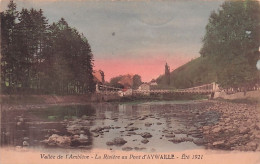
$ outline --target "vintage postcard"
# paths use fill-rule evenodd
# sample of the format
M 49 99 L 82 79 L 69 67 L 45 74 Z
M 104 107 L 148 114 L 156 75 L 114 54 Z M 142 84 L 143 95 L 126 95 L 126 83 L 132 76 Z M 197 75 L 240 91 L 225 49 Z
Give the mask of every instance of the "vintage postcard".
M 260 1 L 253 0 L 108 0 L 0 0 L 1 31 L 0 40 L 1 77 L 0 82 L 0 164 L 66 164 L 107 163 L 196 164 L 260 164 Z

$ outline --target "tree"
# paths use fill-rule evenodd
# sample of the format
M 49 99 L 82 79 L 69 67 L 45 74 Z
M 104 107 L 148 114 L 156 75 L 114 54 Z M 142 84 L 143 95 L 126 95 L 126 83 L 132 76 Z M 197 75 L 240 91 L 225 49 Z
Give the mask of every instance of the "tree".
M 215 67 L 217 72 L 218 83 L 224 88 L 233 87 L 245 87 L 250 85 L 256 82 L 257 74 L 257 70 L 255 66 L 258 59 L 259 54 L 258 50 L 260 41 L 260 6 L 258 2 L 250 0 L 244 1 L 228 1 L 223 3 L 220 10 L 217 12 L 212 12 L 210 17 L 209 22 L 206 27 L 206 33 L 203 39 L 203 46 L 200 51 L 202 57 L 207 58 L 210 63 L 215 63 Z
M 16 40 L 15 35 L 17 34 L 16 23 L 18 16 L 19 13 L 16 9 L 16 4 L 11 0 L 8 5 L 8 7 L 6 11 L 2 13 L 1 14 L 1 49 L 2 53 L 1 64 L 1 83 L 2 87 L 4 90 L 8 88 L 12 90 L 15 86 L 15 77 L 13 73 L 15 72 L 14 68 L 16 65 L 17 52 L 15 50 L 15 44 Z
M 16 4 L 11 0 L 6 11 L 1 14 L 1 38 L 2 36 L 1 49 L 2 56 L 1 65 L 1 84 L 5 92 L 10 91 L 17 93 L 21 92 L 32 93 L 76 94 L 89 93 L 94 91 L 95 87 L 93 79 L 93 55 L 90 46 L 86 37 L 78 32 L 75 28 L 71 28 L 63 18 L 49 26 L 47 18 L 43 14 L 43 10 L 27 9 L 22 9 L 20 12 L 16 11 Z
M 121 76 L 117 76 L 112 78 L 111 79 L 109 83 L 112 87 L 120 88 L 124 88 L 124 86 L 122 84 L 118 83 L 123 77 L 123 75 L 119 75 Z
M 18 59 L 19 63 L 18 65 L 20 70 L 17 75 L 19 82 L 23 88 L 30 88 L 36 90 L 40 88 L 40 80 L 39 76 L 41 71 L 40 68 L 41 64 L 44 59 L 43 51 L 46 46 L 47 42 L 47 24 L 48 24 L 47 20 L 43 15 L 43 11 L 41 10 L 38 11 L 33 9 L 29 10 L 23 8 L 19 16 L 19 22 L 17 26 L 19 33 L 17 36 L 18 44 L 17 42 L 15 51 L 20 54 Z
M 136 73 L 133 77 L 133 89 L 138 89 L 138 88 L 142 83 L 141 76 L 137 74 Z

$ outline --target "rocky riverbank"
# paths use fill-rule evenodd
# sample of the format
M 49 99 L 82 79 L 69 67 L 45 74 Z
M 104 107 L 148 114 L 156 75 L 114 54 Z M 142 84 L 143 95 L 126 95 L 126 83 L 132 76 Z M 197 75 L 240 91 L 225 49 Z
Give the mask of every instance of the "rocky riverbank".
M 216 149 L 234 150 L 249 151 L 260 151 L 260 117 L 259 106 L 255 105 L 244 104 L 240 104 L 224 102 L 214 102 L 214 105 L 211 107 L 206 109 L 208 112 L 213 110 L 222 113 L 218 123 L 212 126 L 204 126 L 201 128 L 207 148 Z

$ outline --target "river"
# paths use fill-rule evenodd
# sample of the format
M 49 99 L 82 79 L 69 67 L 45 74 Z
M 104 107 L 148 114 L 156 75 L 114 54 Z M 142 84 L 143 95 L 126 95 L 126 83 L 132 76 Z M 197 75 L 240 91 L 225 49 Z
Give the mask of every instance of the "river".
M 202 101 L 155 101 L 151 102 L 113 103 L 99 103 L 83 105 L 55 105 L 42 108 L 35 108 L 31 107 L 25 110 L 3 110 L 1 121 L 1 146 L 16 147 L 20 148 L 25 147 L 35 149 L 54 149 L 58 148 L 67 149 L 80 149 L 93 150 L 97 149 L 134 151 L 151 152 L 167 152 L 188 150 L 197 149 L 205 149 L 204 145 L 200 142 L 195 142 L 203 140 L 203 135 L 201 129 L 202 126 L 212 126 L 218 122 L 220 116 L 219 112 L 204 110 L 212 106 L 212 102 Z

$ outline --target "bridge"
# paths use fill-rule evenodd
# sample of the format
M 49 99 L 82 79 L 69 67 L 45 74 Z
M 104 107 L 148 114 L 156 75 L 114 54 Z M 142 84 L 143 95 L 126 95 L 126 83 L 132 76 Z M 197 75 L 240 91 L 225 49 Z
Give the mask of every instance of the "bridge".
M 170 90 L 166 89 L 139 89 L 135 90 L 129 89 L 125 95 L 140 94 L 146 95 L 153 94 L 158 94 L 177 93 L 181 93 L 200 94 L 214 94 L 214 93 L 219 91 L 219 89 L 218 85 L 214 82 L 213 83 L 207 84 L 206 84 L 199 86 L 189 88 L 181 89 Z M 96 90 L 97 93 L 108 94 L 113 94 L 117 93 L 123 95 L 124 97 L 124 92 L 121 88 L 117 88 L 109 86 L 103 85 L 98 85 L 97 83 Z

